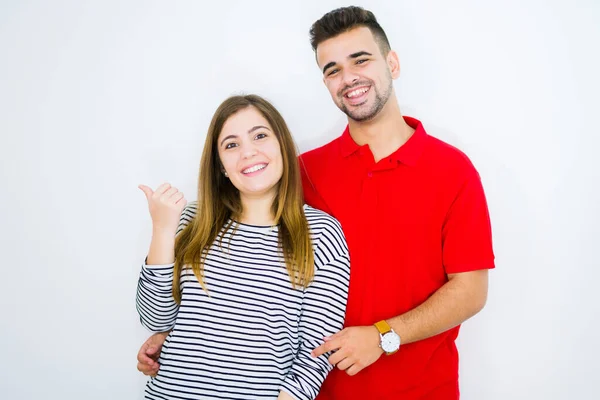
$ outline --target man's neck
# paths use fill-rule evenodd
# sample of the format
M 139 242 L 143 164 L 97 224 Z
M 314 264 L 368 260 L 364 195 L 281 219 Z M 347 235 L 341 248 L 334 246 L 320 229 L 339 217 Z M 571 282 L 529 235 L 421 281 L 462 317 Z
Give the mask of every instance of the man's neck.
M 390 155 L 407 142 L 415 131 L 405 122 L 395 98 L 390 98 L 387 104 L 375 118 L 369 121 L 359 122 L 349 119 L 349 128 L 350 134 L 354 141 L 359 145 L 368 145 L 373 155 L 376 162 Z

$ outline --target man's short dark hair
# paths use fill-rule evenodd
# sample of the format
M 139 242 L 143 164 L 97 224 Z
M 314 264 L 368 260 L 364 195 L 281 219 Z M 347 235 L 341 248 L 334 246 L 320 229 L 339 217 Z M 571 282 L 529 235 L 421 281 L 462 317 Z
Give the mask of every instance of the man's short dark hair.
M 313 24 L 309 32 L 311 45 L 315 52 L 319 44 L 331 38 L 358 27 L 367 27 L 371 32 L 379 46 L 382 55 L 386 56 L 391 48 L 389 42 L 385 33 L 372 12 L 356 6 L 350 6 L 333 10 L 324 15 Z

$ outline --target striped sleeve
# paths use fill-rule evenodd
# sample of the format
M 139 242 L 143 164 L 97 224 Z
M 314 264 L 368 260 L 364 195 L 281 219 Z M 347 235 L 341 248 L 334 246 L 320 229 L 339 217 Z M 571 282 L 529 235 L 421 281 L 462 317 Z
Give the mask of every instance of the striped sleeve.
M 165 332 L 171 330 L 175 324 L 179 306 L 175 301 L 172 294 L 172 289 L 174 264 L 156 265 L 147 265 L 145 261 L 142 266 L 138 282 L 136 300 L 136 306 L 140 319 L 142 325 L 153 332 Z M 182 214 L 176 234 L 179 234 L 189 223 L 195 215 L 196 211 L 196 202 L 187 205 Z
M 317 358 L 313 358 L 310 353 L 322 343 L 324 337 L 334 334 L 343 328 L 350 272 L 350 263 L 347 245 L 340 224 L 334 219 L 324 213 L 318 212 L 321 216 L 313 222 L 321 231 L 315 241 L 315 273 L 314 280 L 305 291 L 303 301 L 301 319 L 299 325 L 300 347 L 291 369 L 282 385 L 281 389 L 299 400 L 311 400 L 316 397 L 324 380 L 333 367 L 328 361 L 329 354 L 324 354 Z

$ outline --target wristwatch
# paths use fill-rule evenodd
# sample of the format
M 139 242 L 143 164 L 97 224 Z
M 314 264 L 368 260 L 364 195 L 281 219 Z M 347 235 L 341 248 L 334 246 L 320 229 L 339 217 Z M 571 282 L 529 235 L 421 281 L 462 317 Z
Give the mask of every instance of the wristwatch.
M 384 319 L 374 324 L 378 330 L 380 334 L 380 345 L 379 345 L 388 356 L 398 351 L 401 341 L 399 336 L 390 326 Z

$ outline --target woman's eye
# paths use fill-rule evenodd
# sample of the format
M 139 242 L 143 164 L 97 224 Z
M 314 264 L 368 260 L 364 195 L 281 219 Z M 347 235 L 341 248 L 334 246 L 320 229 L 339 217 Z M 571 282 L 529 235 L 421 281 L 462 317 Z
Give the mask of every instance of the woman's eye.
M 264 133 L 260 133 L 256 135 L 255 139 L 261 139 L 266 137 L 268 136 Z
M 235 143 L 228 143 L 227 145 L 226 143 L 225 149 L 230 149 L 235 147 L 238 145 Z
M 367 59 L 362 59 L 360 60 L 359 60 L 355 63 L 358 64 L 362 64 L 368 61 Z

